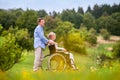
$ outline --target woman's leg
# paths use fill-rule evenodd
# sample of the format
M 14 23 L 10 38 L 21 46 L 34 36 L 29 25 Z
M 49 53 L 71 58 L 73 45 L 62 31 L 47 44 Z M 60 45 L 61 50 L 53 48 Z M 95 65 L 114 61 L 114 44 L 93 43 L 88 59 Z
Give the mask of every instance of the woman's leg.
M 72 53 L 69 53 L 69 56 L 72 68 L 75 69 L 76 69 L 74 61 L 74 58 Z
M 74 60 L 73 54 L 68 52 L 66 52 L 64 53 L 69 55 L 69 56 L 71 67 L 74 69 L 76 69 L 75 65 Z

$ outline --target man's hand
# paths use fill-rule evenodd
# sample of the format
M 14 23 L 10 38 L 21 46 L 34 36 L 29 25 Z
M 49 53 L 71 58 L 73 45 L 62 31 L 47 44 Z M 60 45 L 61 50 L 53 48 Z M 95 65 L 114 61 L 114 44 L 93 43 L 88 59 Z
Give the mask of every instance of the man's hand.
M 49 40 L 48 43 L 49 44 L 53 45 L 54 44 L 56 43 L 52 40 Z

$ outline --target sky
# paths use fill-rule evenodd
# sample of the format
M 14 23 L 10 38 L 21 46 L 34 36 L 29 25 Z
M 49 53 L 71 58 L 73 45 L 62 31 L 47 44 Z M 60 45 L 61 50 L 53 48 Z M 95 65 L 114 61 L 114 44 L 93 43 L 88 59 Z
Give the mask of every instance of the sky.
M 50 12 L 54 11 L 58 12 L 62 12 L 63 9 L 71 9 L 75 8 L 76 11 L 78 8 L 78 7 L 82 7 L 84 10 L 85 12 L 87 9 L 89 5 L 92 9 L 95 4 L 101 5 L 104 4 L 110 4 L 112 6 L 114 4 L 119 4 L 120 2 L 120 0 L 0 0 L 0 8 L 3 9 L 14 9 L 21 8 L 25 10 L 28 8 L 29 9 L 40 10 L 44 9 L 46 12 Z

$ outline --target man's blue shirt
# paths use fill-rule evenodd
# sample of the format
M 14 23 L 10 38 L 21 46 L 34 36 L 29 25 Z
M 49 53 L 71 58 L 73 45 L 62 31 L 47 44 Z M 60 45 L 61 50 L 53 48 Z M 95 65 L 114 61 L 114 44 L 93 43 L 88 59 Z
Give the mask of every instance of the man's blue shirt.
M 35 28 L 34 33 L 34 48 L 40 47 L 44 49 L 45 48 L 48 41 L 48 40 L 44 35 L 43 27 L 39 25 Z

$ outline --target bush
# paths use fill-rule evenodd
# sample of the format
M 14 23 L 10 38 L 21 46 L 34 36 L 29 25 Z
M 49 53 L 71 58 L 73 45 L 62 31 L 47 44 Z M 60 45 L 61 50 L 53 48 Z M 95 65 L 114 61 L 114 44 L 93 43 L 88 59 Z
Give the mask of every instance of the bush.
M 2 36 L 5 36 L 9 34 L 9 33 L 13 34 L 16 40 L 16 43 L 21 47 L 24 49 L 31 50 L 33 49 L 33 40 L 30 36 L 30 34 L 29 34 L 27 29 L 19 29 L 16 27 L 17 28 L 10 27 L 9 30 L 5 30 L 2 32 Z
M 64 45 L 67 50 L 69 50 L 82 54 L 86 54 L 86 50 L 84 42 L 82 38 L 80 38 L 80 34 L 78 33 L 70 33 L 64 37 Z
M 19 29 L 21 30 L 17 30 L 15 36 L 16 37 L 16 41 L 18 44 L 19 45 L 24 49 L 31 50 L 33 49 L 33 40 L 34 39 L 30 38 L 30 34 L 29 34 L 27 29 Z
M 97 39 L 96 35 L 92 34 L 90 34 L 86 36 L 86 41 L 93 45 L 94 44 L 98 43 L 97 42 Z
M 0 32 L 3 28 L 0 23 Z
M 81 26 L 83 27 L 80 27 L 80 31 L 79 34 L 80 32 L 80 36 L 84 41 L 87 36 L 88 34 L 87 28 L 85 26 Z
M 113 47 L 113 56 L 117 58 L 120 58 L 120 39 Z
M 102 29 L 100 30 L 101 34 L 105 40 L 109 40 L 110 38 L 110 34 L 106 29 Z
M 97 39 L 95 33 L 96 35 L 96 31 L 92 28 L 88 31 L 86 27 L 81 27 L 80 30 L 80 37 L 84 40 L 91 44 L 92 45 L 97 43 Z
M 18 61 L 21 57 L 22 49 L 17 43 L 16 45 L 16 40 L 14 36 L 14 35 L 9 33 L 9 34 L 3 37 L 2 36 L 2 41 L 0 43 L 0 70 L 5 71 L 9 69 L 17 62 L 18 62 Z
M 33 48 L 33 40 L 34 39 L 30 38 L 30 36 L 27 29 L 20 29 L 20 31 L 17 27 L 15 28 L 10 27 L 9 30 L 5 30 L 2 32 L 2 36 L 0 38 L 1 42 L 0 40 L 0 69 L 3 71 L 5 71 L 11 68 L 14 64 L 18 62 L 21 57 L 23 49 L 32 50 Z

